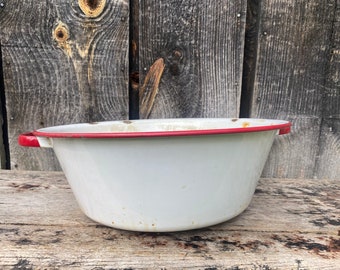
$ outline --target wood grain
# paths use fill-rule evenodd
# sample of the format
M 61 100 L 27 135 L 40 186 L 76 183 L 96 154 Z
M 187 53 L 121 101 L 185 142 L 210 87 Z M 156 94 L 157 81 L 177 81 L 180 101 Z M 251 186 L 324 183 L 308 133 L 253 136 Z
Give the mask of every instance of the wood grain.
M 79 1 L 84 5 L 89 5 L 88 10 L 80 7 L 78 1 L 41 2 L 25 0 L 26 1 L 8 1 L 0 14 L 0 35 L 4 68 L 4 80 L 8 121 L 10 155 L 12 168 L 18 169 L 41 170 L 59 170 L 59 164 L 50 150 L 34 149 L 25 149 L 17 145 L 17 136 L 22 132 L 47 126 L 81 122 L 121 119 L 128 119 L 128 69 L 129 7 L 127 0 L 117 1 Z
M 257 58 L 254 87 L 250 112 L 252 117 L 287 119 L 293 121 L 293 126 L 291 134 L 280 138 L 274 146 L 263 173 L 264 177 L 321 178 L 339 179 L 339 174 L 335 174 L 339 169 L 339 157 L 333 164 L 329 158 L 338 155 L 339 145 L 331 149 L 323 143 L 324 159 L 319 166 L 320 172 L 314 168 L 320 155 L 318 144 L 322 131 L 325 127 L 320 128 L 323 121 L 323 110 L 328 106 L 327 102 L 323 102 L 325 87 L 329 87 L 331 92 L 338 92 L 339 88 L 334 86 L 326 86 L 327 76 L 325 72 L 329 66 L 330 39 L 335 20 L 334 15 L 334 10 L 336 6 L 336 1 L 291 1 L 281 0 L 269 1 L 261 1 L 261 6 L 259 26 Z M 326 133 L 323 141 L 330 140 L 339 141 L 339 134 L 333 135 Z M 336 98 L 331 98 L 337 103 Z
M 140 1 L 139 50 L 141 85 L 153 61 L 163 57 L 165 63 L 165 69 L 160 82 L 159 91 L 149 118 L 196 117 L 238 117 L 240 100 L 244 38 L 246 11 L 246 1 L 181 1 L 175 0 L 163 1 Z
M 340 241 L 339 237 L 340 196 L 339 181 L 322 181 L 287 179 L 261 179 L 251 204 L 244 213 L 230 221 L 204 229 L 173 233 L 142 233 L 117 230 L 100 225 L 88 219 L 82 214 L 62 173 L 56 172 L 36 172 L 0 171 L 0 239 L 2 246 L 0 250 L 0 269 L 54 269 L 59 268 L 82 269 L 245 269 L 337 269 L 340 262 Z
M 319 142 L 318 140 L 319 151 L 314 173 L 320 178 L 336 179 L 340 179 L 340 1 L 337 0 L 333 15 L 333 23 L 332 34 L 330 38 L 330 47 L 329 64 L 326 70 L 326 78 L 325 85 L 322 90 L 322 119 Z

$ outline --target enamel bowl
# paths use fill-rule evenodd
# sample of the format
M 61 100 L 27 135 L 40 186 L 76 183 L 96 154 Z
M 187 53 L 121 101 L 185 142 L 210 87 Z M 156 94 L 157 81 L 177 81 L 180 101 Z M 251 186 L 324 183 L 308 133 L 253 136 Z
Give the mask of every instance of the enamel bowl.
M 129 120 L 79 124 L 50 127 L 19 135 L 19 144 L 23 146 L 53 148 L 68 181 L 82 211 L 90 218 L 104 225 L 127 230 L 160 232 L 185 230 L 201 228 L 223 222 L 236 216 L 246 209 L 250 202 L 276 135 L 290 133 L 290 123 L 282 120 L 254 119 L 187 119 Z

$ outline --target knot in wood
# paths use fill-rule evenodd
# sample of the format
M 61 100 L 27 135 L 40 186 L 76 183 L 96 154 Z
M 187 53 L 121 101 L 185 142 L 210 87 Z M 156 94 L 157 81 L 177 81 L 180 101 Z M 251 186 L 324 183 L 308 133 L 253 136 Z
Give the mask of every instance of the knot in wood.
M 93 18 L 97 17 L 103 12 L 106 2 L 106 0 L 78 0 L 78 3 L 80 8 L 87 17 L 89 17 Z
M 67 25 L 61 22 L 60 21 L 54 30 L 53 29 L 52 35 L 54 40 L 58 43 L 58 47 L 59 47 L 64 50 L 64 51 L 68 56 L 72 56 L 72 53 L 70 43 L 68 40 L 70 36 L 68 27 L 67 26 Z
M 183 66 L 183 62 L 184 54 L 182 49 L 178 48 L 175 48 L 170 54 L 167 59 L 169 63 L 169 69 L 170 73 L 174 76 L 178 76 L 182 72 Z
M 180 50 L 174 50 L 173 53 L 173 58 L 176 59 L 181 59 L 183 54 L 182 53 Z
M 55 40 L 59 43 L 63 43 L 69 39 L 69 33 L 68 29 L 66 25 L 62 23 L 59 23 L 57 27 L 55 29 L 53 33 L 53 36 Z

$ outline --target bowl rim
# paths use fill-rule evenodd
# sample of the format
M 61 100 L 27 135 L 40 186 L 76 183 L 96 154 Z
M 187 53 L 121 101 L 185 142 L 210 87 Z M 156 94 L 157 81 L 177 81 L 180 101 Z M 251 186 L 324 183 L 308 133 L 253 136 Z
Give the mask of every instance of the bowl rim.
M 291 125 L 290 121 L 269 119 L 245 118 L 178 118 L 174 119 L 152 119 L 134 120 L 110 121 L 91 123 L 84 123 L 72 125 L 65 125 L 39 129 L 32 132 L 33 135 L 38 137 L 59 138 L 130 138 L 153 137 L 162 137 L 185 136 L 194 136 L 228 134 L 232 134 L 254 132 L 258 132 L 274 130 L 278 130 L 278 134 L 281 135 L 289 133 L 291 129 Z M 190 119 L 195 119 L 195 121 L 202 119 L 204 121 L 222 119 L 234 122 L 239 120 L 246 121 L 261 121 L 271 123 L 257 126 L 248 126 L 224 128 L 204 129 L 173 130 L 155 131 L 135 131 L 113 132 L 55 132 L 43 131 L 51 128 L 81 125 L 93 125 L 105 123 L 123 123 L 127 124 L 141 121 L 148 122 L 153 122 L 170 120 L 186 121 L 190 121 Z

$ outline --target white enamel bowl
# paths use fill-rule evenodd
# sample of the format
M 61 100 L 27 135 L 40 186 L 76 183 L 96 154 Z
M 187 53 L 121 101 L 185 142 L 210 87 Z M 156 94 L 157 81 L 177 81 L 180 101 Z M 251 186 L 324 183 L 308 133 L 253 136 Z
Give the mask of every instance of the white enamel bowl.
M 49 147 L 53 148 L 81 209 L 90 218 L 105 225 L 117 228 L 136 231 L 176 231 L 200 228 L 226 221 L 236 216 L 246 209 L 251 200 L 274 139 L 277 134 L 290 133 L 290 123 L 286 121 L 255 119 L 164 119 L 162 120 L 145 120 L 104 122 L 58 126 L 40 129 L 19 136 L 19 144 L 24 146 Z

